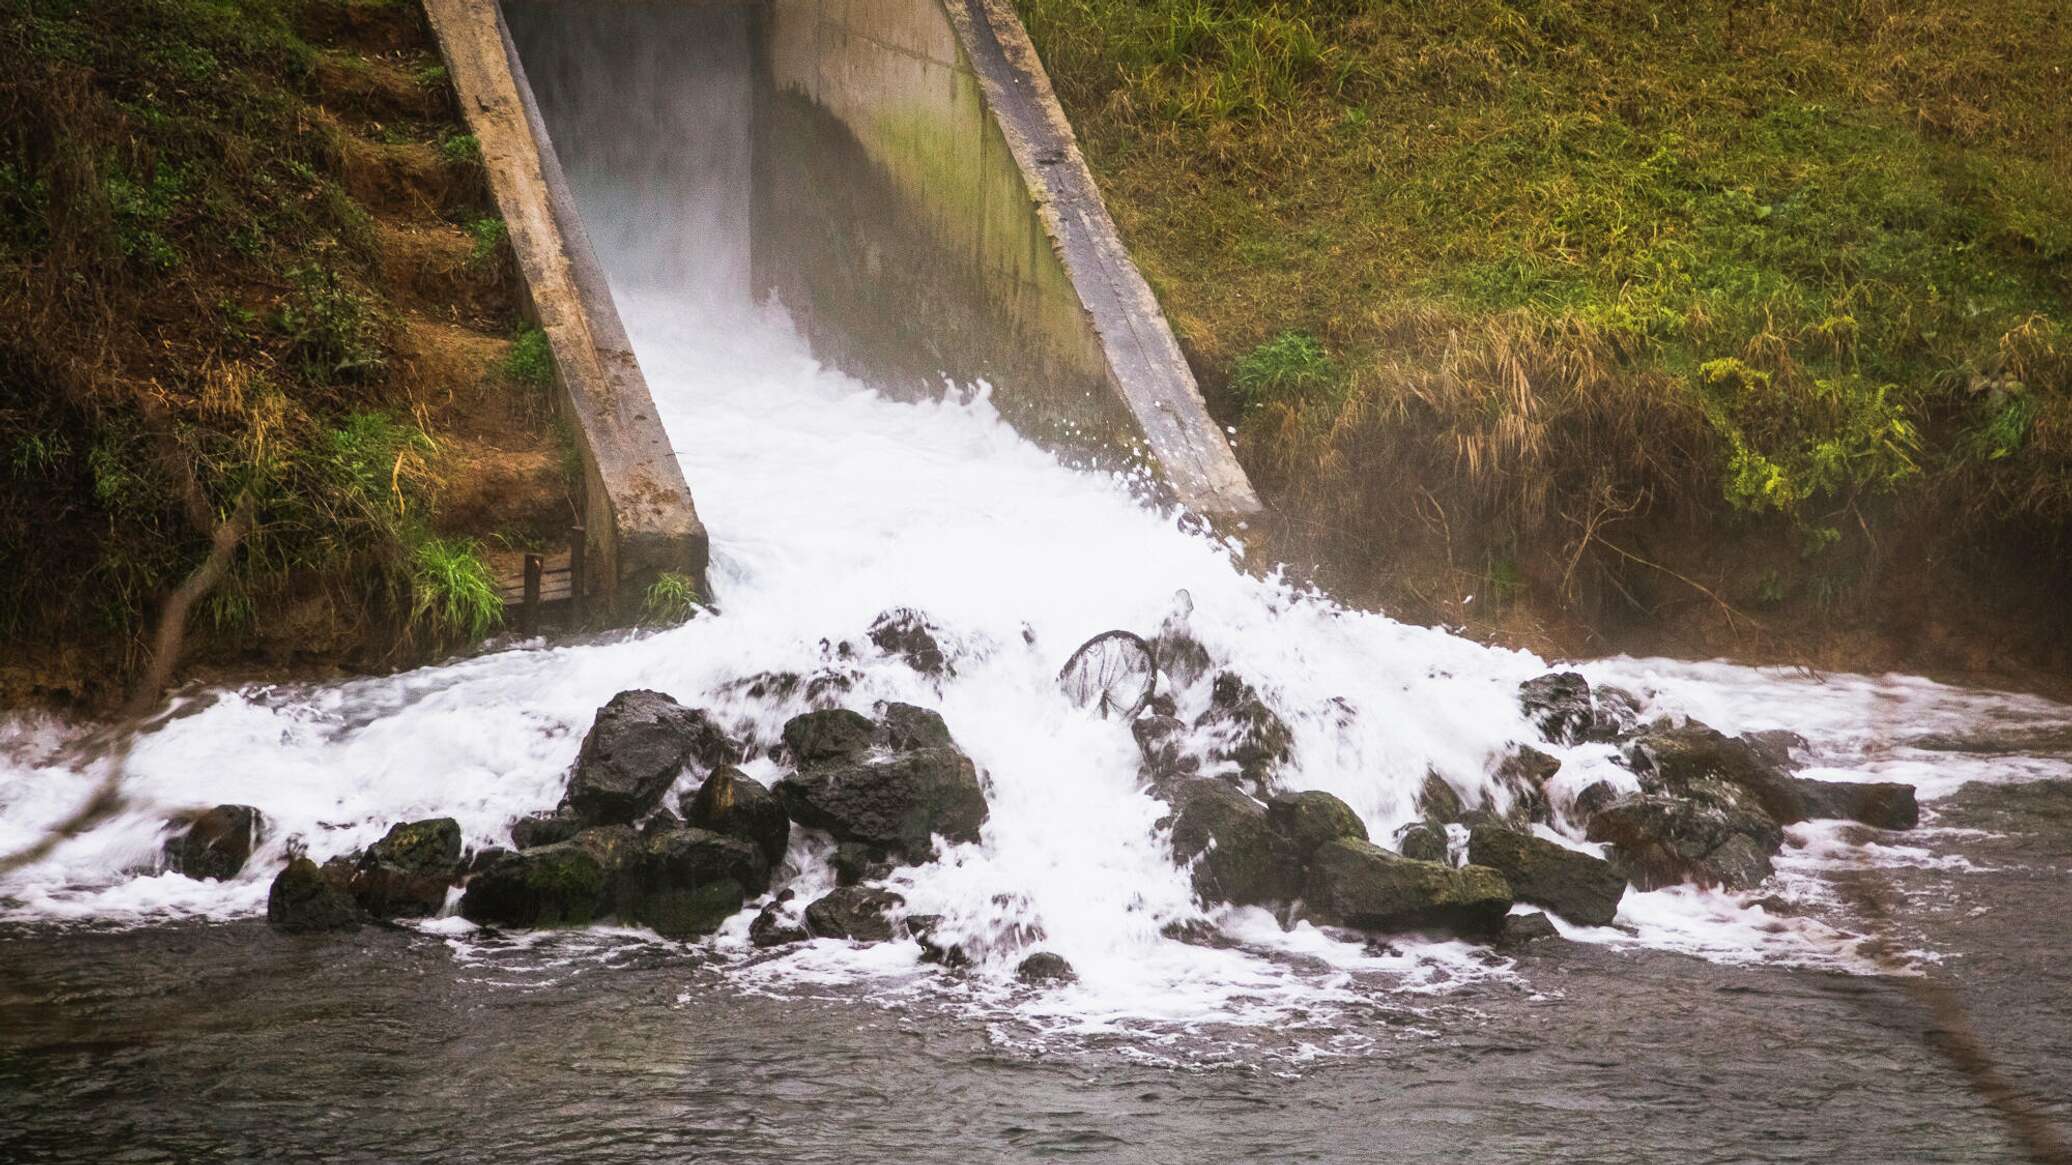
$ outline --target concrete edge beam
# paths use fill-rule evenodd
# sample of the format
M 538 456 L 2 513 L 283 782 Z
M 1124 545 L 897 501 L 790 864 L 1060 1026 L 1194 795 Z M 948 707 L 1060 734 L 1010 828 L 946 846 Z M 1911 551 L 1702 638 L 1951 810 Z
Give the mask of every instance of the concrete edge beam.
M 423 0 L 469 128 L 473 133 L 524 284 L 527 312 L 545 334 L 555 361 L 559 408 L 575 433 L 584 469 L 583 507 L 592 591 L 616 623 L 638 618 L 645 588 L 664 572 L 688 574 L 705 596 L 710 541 L 581 222 L 495 0 Z
M 1036 51 L 1009 0 L 940 0 L 1034 201 L 1042 223 L 1101 341 L 1113 387 L 1133 414 L 1179 503 L 1207 516 L 1241 519 L 1260 513 L 1261 503 L 1221 429 L 1208 413 L 1191 370 L 1151 289 L 1127 254 Z

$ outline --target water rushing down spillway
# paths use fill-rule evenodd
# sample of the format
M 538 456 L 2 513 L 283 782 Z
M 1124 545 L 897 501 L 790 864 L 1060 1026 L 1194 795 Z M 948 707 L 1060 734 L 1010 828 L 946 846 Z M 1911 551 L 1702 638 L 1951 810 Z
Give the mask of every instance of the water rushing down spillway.
M 746 154 L 737 91 L 683 95 L 712 133 L 667 147 L 690 156 L 670 189 L 627 184 L 612 165 L 642 148 L 625 136 L 566 142 L 563 153 L 643 366 L 715 544 L 710 586 L 720 612 L 665 631 L 573 646 L 526 642 L 402 675 L 330 684 L 187 692 L 134 749 L 123 813 L 0 883 L 0 909 L 12 918 L 129 921 L 256 914 L 290 838 L 320 859 L 368 845 L 396 821 L 450 814 L 473 846 L 507 843 L 514 819 L 553 805 L 595 709 L 623 688 L 656 688 L 771 738 L 798 706 L 751 699 L 735 681 L 763 672 L 856 671 L 849 707 L 897 699 L 937 709 L 987 778 L 991 813 L 982 839 L 894 877 L 912 913 L 940 914 L 987 954 L 973 981 L 1029 1014 L 1095 1029 L 1130 1021 L 1269 1021 L 1374 984 L 1422 990 L 1502 970 L 1502 962 L 1446 941 L 1374 950 L 1244 909 L 1213 915 L 1242 945 L 1214 950 L 1161 936 L 1166 924 L 1205 917 L 1158 826 L 1167 808 L 1138 786 L 1139 754 L 1125 725 L 1092 717 L 1059 693 L 1058 667 L 1082 640 L 1113 627 L 1151 632 L 1187 591 L 1193 630 L 1217 661 L 1252 682 L 1292 726 L 1294 759 L 1284 783 L 1340 795 L 1381 840 L 1415 815 L 1414 796 L 1430 770 L 1471 795 L 1501 797 L 1487 774 L 1511 744 L 1538 738 L 1518 707 L 1518 683 L 1549 669 L 1546 661 L 1350 609 L 1239 569 L 1228 547 L 1149 503 L 1129 479 L 1068 468 L 1000 423 L 981 386 L 934 403 L 899 403 L 815 362 L 777 304 L 753 303 L 747 282 Z M 1919 732 L 2068 722 L 2067 708 L 1900 678 L 1824 677 L 1624 659 L 1582 669 L 1643 694 L 1648 713 L 1693 714 L 1727 732 L 1787 726 L 1810 737 L 1820 777 L 1912 780 L 1930 798 L 1973 776 L 2064 775 L 2060 759 L 1988 766 L 1972 755 L 1895 747 Z M 1721 958 L 1847 963 L 1852 935 L 1821 922 L 1778 925 L 1725 895 L 1673 890 L 1627 896 L 1619 929 L 1569 930 L 1577 938 L 1671 946 Z M 0 852 L 20 847 L 76 804 L 98 776 L 57 759 L 71 728 L 25 717 L 0 728 Z M 227 884 L 150 873 L 169 811 L 224 802 L 258 805 L 273 824 L 263 852 Z M 769 986 L 920 974 L 912 945 L 817 942 L 785 954 L 751 953 L 742 915 L 711 943 L 747 982 Z M 880 611 L 919 609 L 943 630 L 955 673 L 936 681 L 873 649 L 862 633 Z M 1809 895 L 1837 860 L 1912 861 L 1903 845 L 1863 850 L 1811 825 L 1794 830 L 1779 879 Z M 1037 945 L 1066 955 L 1081 977 L 1072 987 L 1008 994 L 1014 960 Z M 1561 749 L 1564 782 L 1633 781 L 1605 745 Z M 828 880 L 810 841 L 795 839 L 793 859 L 807 888 Z M 445 918 L 426 925 L 466 945 L 467 927 Z M 766 758 L 746 767 L 765 782 L 783 774 Z

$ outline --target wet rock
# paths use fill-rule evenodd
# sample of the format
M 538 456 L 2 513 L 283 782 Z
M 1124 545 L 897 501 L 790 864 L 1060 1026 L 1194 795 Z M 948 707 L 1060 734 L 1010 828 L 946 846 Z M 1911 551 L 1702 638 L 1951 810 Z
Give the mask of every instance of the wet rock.
M 1032 985 L 1069 983 L 1077 980 L 1076 972 L 1065 958 L 1052 952 L 1040 951 L 1029 955 L 1017 965 L 1016 976 L 1021 982 Z
M 1608 844 L 1633 886 L 1646 891 L 1685 881 L 1731 889 L 1748 889 L 1760 884 L 1773 873 L 1770 858 L 1782 847 L 1782 831 L 1772 819 L 1756 810 L 1717 799 L 1687 799 L 1669 796 L 1645 794 L 1623 797 L 1594 815 L 1588 823 L 1587 838 Z
M 198 880 L 230 880 L 239 873 L 263 839 L 266 825 L 264 816 L 253 806 L 224 804 L 183 819 L 186 827 L 165 843 L 163 853 L 166 869 Z
M 1194 887 L 1204 901 L 1256 906 L 1287 900 L 1298 891 L 1299 866 L 1292 843 L 1273 827 L 1265 807 L 1226 782 L 1212 778 L 1191 778 L 1174 783 L 1171 790 L 1171 841 L 1176 861 L 1185 864 L 1191 861 Z
M 1498 942 L 1506 946 L 1516 946 L 1547 938 L 1558 937 L 1558 931 L 1546 914 L 1536 911 L 1505 915 L 1498 937 Z
M 1460 820 L 1465 812 L 1465 805 L 1459 793 L 1437 771 L 1428 771 L 1416 802 L 1420 814 L 1428 821 L 1444 824 Z
M 510 829 L 515 849 L 523 850 L 568 840 L 584 828 L 584 823 L 571 811 L 563 808 L 547 812 L 533 814 L 519 819 Z
M 1576 794 L 1571 806 L 1571 816 L 1579 821 L 1586 821 L 1606 807 L 1616 802 L 1622 794 L 1619 788 L 1609 781 L 1599 780 L 1587 786 Z
M 904 607 L 882 612 L 873 622 L 867 633 L 869 640 L 883 652 L 901 658 L 916 671 L 929 676 L 941 675 L 950 668 L 937 639 L 938 630 L 919 612 Z
M 683 828 L 647 838 L 626 852 L 613 871 L 611 896 L 615 913 L 622 919 L 644 925 L 669 938 L 687 938 L 710 934 L 741 909 L 746 899 L 767 890 L 768 868 L 761 851 L 750 841 L 697 828 Z
M 845 887 L 834 891 L 809 905 L 805 913 L 806 927 L 814 937 L 848 939 L 864 942 L 888 941 L 894 937 L 895 929 L 891 915 L 905 905 L 901 895 L 883 889 L 860 887 Z
M 1793 783 L 1800 796 L 1800 805 L 1805 819 L 1825 818 L 1850 820 L 1882 829 L 1900 830 L 1914 828 L 1919 822 L 1919 809 L 1914 786 L 1896 782 L 1842 782 L 1793 777 Z
M 1200 759 L 1187 750 L 1187 725 L 1171 713 L 1149 710 L 1131 722 L 1131 731 L 1143 759 L 1139 773 L 1145 784 L 1157 789 L 1173 780 L 1199 774 Z
M 1183 622 L 1169 621 L 1150 642 L 1154 664 L 1179 688 L 1189 687 L 1213 668 L 1213 660 L 1206 648 L 1192 635 Z
M 1797 904 L 1777 894 L 1771 894 L 1749 901 L 1748 906 L 1762 908 L 1767 914 L 1777 917 L 1788 917 L 1800 915 L 1803 911 Z
M 1515 826 L 1551 822 L 1551 813 L 1544 785 L 1560 772 L 1561 760 L 1530 746 L 1518 745 L 1499 763 L 1493 775 L 1494 782 L 1508 794 L 1509 809 L 1502 815 Z
M 1396 851 L 1406 858 L 1450 865 L 1449 839 L 1443 825 L 1429 821 L 1410 822 L 1398 829 L 1393 839 Z
M 1805 738 L 1799 734 L 1788 730 L 1776 729 L 1743 734 L 1739 739 L 1750 746 L 1766 764 L 1788 771 L 1794 771 L 1800 767 L 1795 755 L 1805 751 L 1810 747 Z
M 588 828 L 570 840 L 515 852 L 470 879 L 460 903 L 460 914 L 473 922 L 518 927 L 583 926 L 609 913 L 613 877 L 628 853 L 641 843 L 629 826 Z
M 940 714 L 932 710 L 905 703 L 890 702 L 883 705 L 872 738 L 874 743 L 896 752 L 912 751 L 926 748 L 953 747 L 954 743 L 948 728 Z
M 801 923 L 786 916 L 779 905 L 772 903 L 764 907 L 750 924 L 748 934 L 752 946 L 764 949 L 807 941 L 812 937 Z
M 838 886 L 851 886 L 887 877 L 894 867 L 890 857 L 879 847 L 857 842 L 838 843 L 828 861 L 836 876 Z
M 1162 937 L 1188 945 L 1216 949 L 1233 949 L 1240 945 L 1237 941 L 1224 934 L 1212 924 L 1203 919 L 1188 919 L 1169 922 L 1162 926 L 1160 932 Z
M 1437 863 L 1407 859 L 1367 842 L 1341 838 L 1320 848 L 1310 862 L 1304 892 L 1304 904 L 1318 922 L 1382 931 L 1439 929 L 1469 934 L 1494 934 L 1512 903 L 1511 890 L 1497 871 L 1475 865 L 1457 869 Z
M 776 793 L 730 765 L 715 768 L 697 790 L 681 799 L 682 816 L 689 825 L 724 835 L 742 838 L 757 846 L 766 862 L 773 867 L 783 861 L 789 842 L 790 822 Z
M 1194 727 L 1203 737 L 1208 758 L 1214 762 L 1235 764 L 1239 778 L 1261 793 L 1271 788 L 1281 766 L 1292 759 L 1292 735 L 1287 725 L 1241 677 L 1226 671 L 1215 676 L 1209 708 L 1194 722 Z
M 1520 684 L 1520 703 L 1529 720 L 1539 729 L 1544 738 L 1558 744 L 1573 744 L 1582 741 L 1596 721 L 1590 686 L 1580 673 L 1570 671 L 1543 675 Z
M 305 856 L 292 860 L 276 877 L 269 891 L 267 913 L 269 924 L 283 932 L 302 933 L 354 930 L 360 925 L 358 910 L 344 886 Z
M 855 759 L 866 753 L 871 745 L 875 727 L 868 717 L 848 709 L 831 709 L 803 714 L 787 722 L 781 733 L 790 756 L 800 765 L 811 765 Z
M 363 855 L 349 885 L 352 896 L 364 911 L 375 918 L 424 917 L 439 914 L 459 868 L 461 857 L 461 834 L 459 824 L 451 817 L 396 824 Z
M 1291 843 L 1297 861 L 1304 861 L 1321 845 L 1345 837 L 1367 842 L 1368 833 L 1360 817 L 1341 799 L 1327 792 L 1312 790 L 1274 795 L 1266 800 L 1268 823 Z
M 629 824 L 652 811 L 681 771 L 694 760 L 707 767 L 739 761 L 743 749 L 704 712 L 687 708 L 660 692 L 632 689 L 618 694 L 601 709 L 583 743 L 568 787 L 568 804 L 585 825 Z
M 464 859 L 463 876 L 471 876 L 490 867 L 514 851 L 503 847 L 487 846 L 473 852 Z
M 869 756 L 810 765 L 778 782 L 776 791 L 790 817 L 802 825 L 825 830 L 839 841 L 856 841 L 878 846 L 917 861 L 933 853 L 933 837 L 939 835 L 953 842 L 976 842 L 987 815 L 987 803 L 973 763 L 959 750 L 950 746 L 920 749 L 887 757 Z
M 961 946 L 938 935 L 944 919 L 938 915 L 908 916 L 905 921 L 907 929 L 922 951 L 921 961 L 952 968 L 967 967 L 972 961 Z
M 665 807 L 658 809 L 640 824 L 639 834 L 643 840 L 685 828 L 686 822 L 674 812 Z
M 1613 741 L 1631 732 L 1639 722 L 1641 703 L 1638 697 L 1624 689 L 1608 685 L 1598 685 L 1593 688 L 1593 722 L 1584 735 L 1586 740 L 1604 742 Z
M 1806 820 L 1804 796 L 1788 770 L 1767 760 L 1759 749 L 1744 738 L 1729 737 L 1703 724 L 1692 723 L 1681 726 L 1653 728 L 1634 738 L 1626 751 L 1644 791 L 1758 809 L 1776 823 Z
M 1609 862 L 1533 835 L 1483 825 L 1471 831 L 1467 860 L 1471 865 L 1486 866 L 1502 874 L 1517 899 L 1550 909 L 1577 924 L 1598 926 L 1611 924 L 1626 886 L 1626 876 Z

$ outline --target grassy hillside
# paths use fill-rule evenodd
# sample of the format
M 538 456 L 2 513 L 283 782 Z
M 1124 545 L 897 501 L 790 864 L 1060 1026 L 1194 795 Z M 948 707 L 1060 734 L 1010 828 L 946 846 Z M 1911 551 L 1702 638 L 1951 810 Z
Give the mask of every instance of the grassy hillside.
M 133 665 L 158 602 L 206 553 L 210 531 L 244 504 L 254 519 L 230 575 L 198 615 L 205 650 L 379 664 L 480 635 L 500 617 L 482 557 L 495 538 L 524 540 L 566 523 L 567 508 L 544 399 L 551 372 L 538 339 L 521 334 L 503 231 L 417 6 L 400 0 L 20 0 L 0 8 L 0 665 L 0 689 L 42 688 L 92 699 Z
M 2057 0 L 2017 0 L 1987 8 L 1952 3 L 1543 0 L 1292 4 L 1247 0 L 1021 0 L 1022 11 L 1127 239 L 1159 292 L 1219 409 L 1241 424 L 1241 454 L 1270 497 L 1289 548 L 1335 563 L 1340 582 L 1423 618 L 1506 624 L 1660 625 L 1707 610 L 1735 625 L 1881 625 L 1962 585 L 1974 601 L 2046 621 L 2072 515 L 2072 16 Z

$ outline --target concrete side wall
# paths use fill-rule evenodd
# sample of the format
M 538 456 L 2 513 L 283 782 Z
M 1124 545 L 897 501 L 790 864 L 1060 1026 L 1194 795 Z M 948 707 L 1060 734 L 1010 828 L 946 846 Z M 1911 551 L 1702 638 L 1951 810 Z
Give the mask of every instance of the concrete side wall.
M 960 383 L 989 382 L 1001 413 L 1033 438 L 1109 462 L 1153 467 L 1179 502 L 1204 514 L 1242 517 L 1260 508 L 1250 485 L 1211 417 L 1156 301 L 1124 251 L 1024 31 L 1004 0 L 769 0 L 759 8 L 754 267 L 758 288 L 782 297 L 824 358 L 884 385 L 932 392 L 945 376 Z
M 664 570 L 688 574 L 703 588 L 710 542 L 569 194 L 495 0 L 425 0 L 425 6 L 470 128 L 475 136 L 526 287 L 529 313 L 546 334 L 555 361 L 561 409 L 576 434 L 585 470 L 584 502 L 591 592 L 619 621 L 637 617 L 644 588 Z

